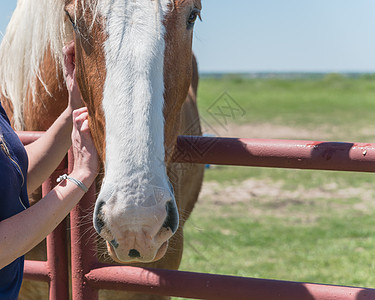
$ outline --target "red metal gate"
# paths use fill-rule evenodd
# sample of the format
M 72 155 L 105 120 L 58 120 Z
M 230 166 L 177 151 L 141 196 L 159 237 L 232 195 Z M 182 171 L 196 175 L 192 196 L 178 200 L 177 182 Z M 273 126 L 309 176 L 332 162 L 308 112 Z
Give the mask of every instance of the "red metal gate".
M 100 264 L 96 258 L 96 247 L 92 224 L 79 224 L 95 200 L 95 191 L 92 187 L 82 200 L 70 214 L 71 223 L 72 291 L 74 300 L 97 300 L 99 289 L 121 290 L 190 298 L 213 299 L 271 299 L 286 300 L 335 299 L 346 300 L 375 299 L 375 289 L 369 289 L 269 280 L 163 270 L 158 270 Z M 175 162 L 201 163 L 308 169 L 369 172 L 375 172 L 375 144 L 364 144 L 321 142 L 276 140 L 233 139 L 202 137 L 178 137 L 178 150 L 175 155 Z M 47 239 L 48 262 L 25 261 L 25 278 L 48 282 L 50 286 L 50 299 L 55 300 L 69 299 L 68 261 L 66 251 L 66 224 L 61 224 Z M 67 168 L 69 164 L 63 164 L 57 172 L 43 186 L 44 194 L 50 190 L 53 180 Z M 25 144 L 36 139 L 41 134 L 35 133 L 18 133 Z

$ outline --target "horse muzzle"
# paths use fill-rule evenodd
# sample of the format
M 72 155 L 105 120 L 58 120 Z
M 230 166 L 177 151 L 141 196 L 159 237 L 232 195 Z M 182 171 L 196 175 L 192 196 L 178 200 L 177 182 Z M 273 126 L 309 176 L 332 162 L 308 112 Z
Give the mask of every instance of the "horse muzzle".
M 94 226 L 99 235 L 106 240 L 108 252 L 115 261 L 121 263 L 132 263 L 141 262 L 145 263 L 157 261 L 163 257 L 167 251 L 169 239 L 174 235 L 178 228 L 179 224 L 179 218 L 177 206 L 172 193 L 170 200 L 152 206 L 132 205 L 120 205 L 121 201 L 112 197 L 109 201 L 105 201 L 98 199 L 93 216 Z

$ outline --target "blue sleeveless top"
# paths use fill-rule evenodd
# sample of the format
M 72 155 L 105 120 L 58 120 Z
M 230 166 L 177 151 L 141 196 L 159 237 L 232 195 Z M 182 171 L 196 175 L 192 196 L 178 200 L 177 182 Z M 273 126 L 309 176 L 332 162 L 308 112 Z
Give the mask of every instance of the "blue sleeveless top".
M 0 104 L 0 221 L 4 220 L 17 214 L 29 207 L 26 179 L 28 166 L 28 159 L 26 151 L 14 130 L 11 128 L 9 120 L 2 106 Z M 12 300 L 17 299 L 23 278 L 24 258 L 23 255 L 7 266 L 0 270 L 0 299 L 7 299 Z

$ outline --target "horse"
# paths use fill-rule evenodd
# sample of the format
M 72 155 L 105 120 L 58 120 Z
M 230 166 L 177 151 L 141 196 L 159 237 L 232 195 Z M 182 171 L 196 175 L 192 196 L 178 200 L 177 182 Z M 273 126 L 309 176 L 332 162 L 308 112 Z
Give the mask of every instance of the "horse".
M 0 99 L 16 130 L 46 130 L 67 106 L 67 95 L 62 68 L 63 62 L 62 47 L 70 41 L 74 41 L 76 74 L 84 105 L 88 107 L 91 132 L 102 163 L 102 176 L 98 179 L 99 193 L 92 212 L 93 225 L 105 245 L 110 259 L 116 263 L 156 268 L 178 269 L 183 251 L 183 227 L 197 200 L 203 179 L 203 165 L 192 165 L 182 166 L 171 162 L 178 134 L 201 135 L 196 99 L 198 80 L 197 64 L 192 51 L 193 26 L 200 16 L 201 0 L 19 0 L 0 47 Z M 24 281 L 20 299 L 46 299 L 45 291 L 39 291 L 35 282 Z M 116 292 L 106 297 L 126 299 L 163 299 L 156 296 L 129 294 L 123 296 Z M 40 245 L 25 258 L 43 257 L 45 249 Z

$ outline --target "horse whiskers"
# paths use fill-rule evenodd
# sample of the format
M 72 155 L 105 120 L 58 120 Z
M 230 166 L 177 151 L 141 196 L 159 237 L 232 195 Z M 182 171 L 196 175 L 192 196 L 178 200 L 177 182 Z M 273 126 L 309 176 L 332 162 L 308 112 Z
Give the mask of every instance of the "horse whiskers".
M 203 254 L 202 255 L 202 251 L 200 251 L 196 248 L 193 245 L 190 241 L 186 241 L 186 243 L 196 254 L 206 262 L 209 263 L 210 260 Z
M 91 206 L 91 207 L 86 208 L 83 210 L 82 211 L 83 213 L 88 214 L 92 214 L 93 212 L 95 207 L 95 203 L 94 202 Z M 82 216 L 85 217 L 87 216 Z
M 74 226 L 75 227 L 80 227 L 84 225 L 86 225 L 92 223 L 92 214 L 90 215 L 88 215 L 80 217 L 80 218 L 79 222 L 75 223 Z
M 73 225 L 75 226 L 70 226 L 69 225 L 68 230 L 82 228 L 80 227 L 88 226 L 88 225 L 92 227 L 92 220 L 84 222 L 80 222 L 80 223 Z
M 190 224 L 191 227 L 192 225 L 193 229 L 199 232 L 204 232 L 205 230 L 206 229 L 196 226 L 192 221 Z
M 90 240 L 95 236 L 96 236 L 96 232 L 94 231 L 93 233 L 92 229 L 94 228 L 90 227 L 83 231 L 83 232 L 79 238 L 78 241 L 80 241 L 85 237 L 88 244 Z M 90 233 L 90 237 L 89 235 L 86 239 L 85 234 L 86 236 L 89 232 Z
M 181 223 L 183 223 L 184 224 L 188 219 L 190 215 L 190 212 L 184 209 L 180 209 L 182 210 L 179 210 L 180 219 Z
M 69 227 L 70 229 L 74 228 L 74 229 L 89 225 L 92 225 L 92 210 L 91 213 L 88 214 L 84 216 L 80 217 L 78 222 L 72 225 L 71 223 Z
M 113 261 L 110 257 L 106 252 L 106 249 L 100 253 L 98 253 L 98 260 L 100 260 L 105 263 L 113 263 Z
M 79 222 L 77 223 L 87 222 L 85 221 L 90 221 L 92 220 L 93 210 L 90 210 L 86 215 L 82 216 L 79 217 Z

